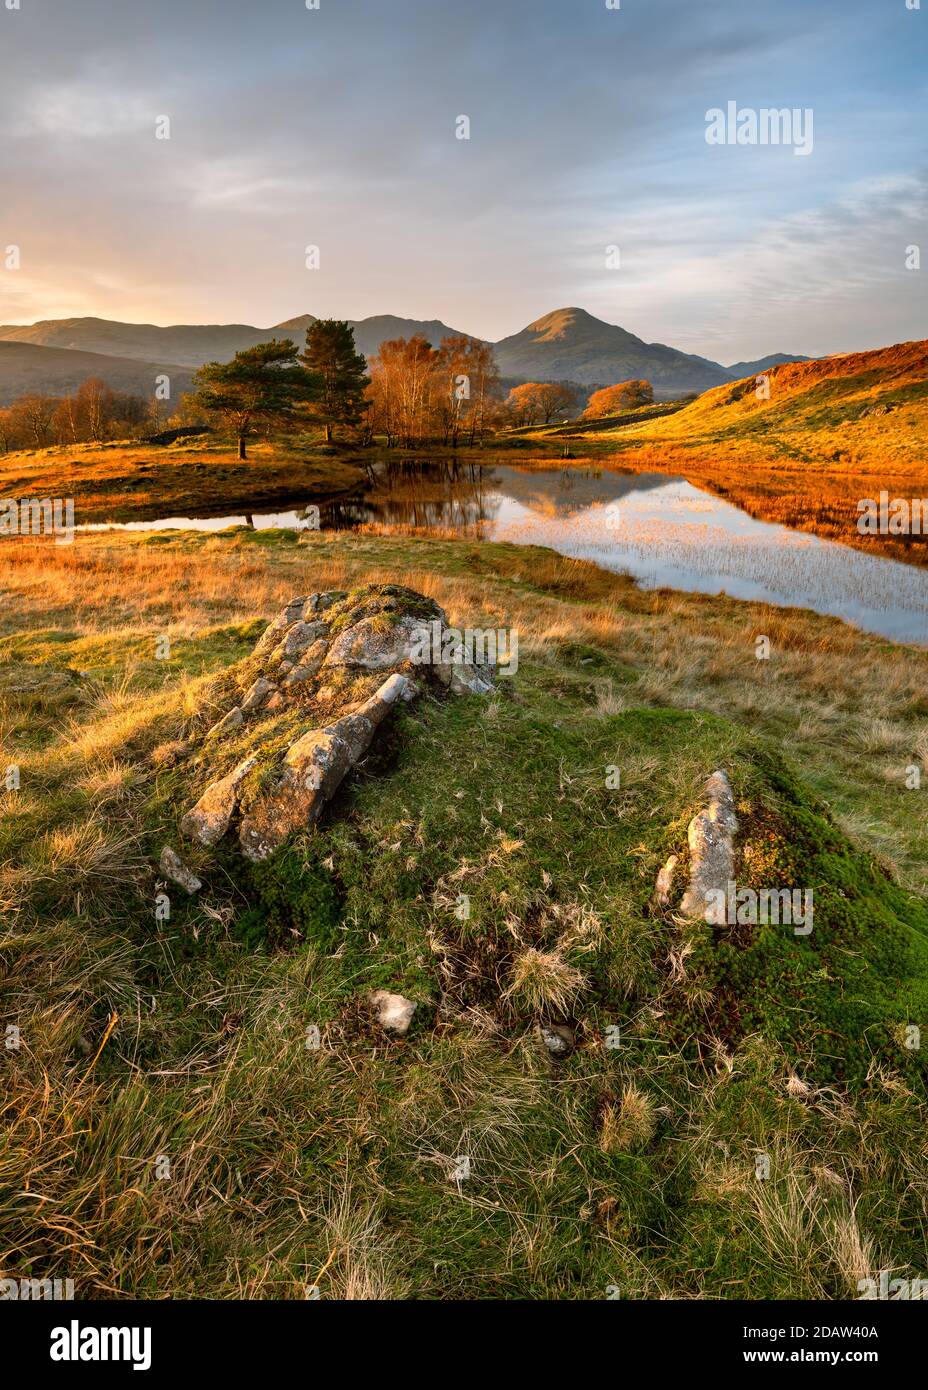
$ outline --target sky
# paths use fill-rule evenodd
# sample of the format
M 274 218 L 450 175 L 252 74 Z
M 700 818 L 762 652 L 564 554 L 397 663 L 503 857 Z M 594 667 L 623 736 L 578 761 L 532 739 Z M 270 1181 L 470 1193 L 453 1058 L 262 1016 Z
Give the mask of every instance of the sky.
M 812 355 L 868 348 L 928 334 L 928 0 L 619 0 L 489 0 L 317 0 L 145 0 L 0 0 L 0 324 L 88 315 L 160 323 L 246 322 L 265 327 L 302 313 L 356 319 L 383 312 L 442 322 L 496 341 L 555 308 L 575 305 L 641 336 L 728 363 L 779 351 Z M 811 109 L 812 149 L 805 156 L 786 144 L 708 144 L 707 111 Z M 907 269 L 911 246 L 919 246 L 923 269 Z M 7 268 L 9 246 L 19 247 L 19 268 Z M 318 268 L 306 265 L 309 246 L 318 246 Z

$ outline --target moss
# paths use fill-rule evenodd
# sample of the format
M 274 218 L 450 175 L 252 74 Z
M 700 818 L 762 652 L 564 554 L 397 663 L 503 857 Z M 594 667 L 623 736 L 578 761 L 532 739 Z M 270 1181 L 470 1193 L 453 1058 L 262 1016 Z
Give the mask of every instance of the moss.
M 237 915 L 234 926 L 235 935 L 247 945 L 271 948 L 308 942 L 325 951 L 333 950 L 339 941 L 338 925 L 340 914 L 338 895 L 330 873 L 307 850 L 285 847 L 264 861 L 249 866 L 250 887 L 257 896 L 257 902 Z

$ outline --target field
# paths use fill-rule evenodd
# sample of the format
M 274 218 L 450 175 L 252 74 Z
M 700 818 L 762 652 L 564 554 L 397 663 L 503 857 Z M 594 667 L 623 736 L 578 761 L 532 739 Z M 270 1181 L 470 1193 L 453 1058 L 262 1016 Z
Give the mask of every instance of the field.
M 622 578 L 541 551 L 422 538 L 239 531 L 220 534 L 90 535 L 62 548 L 41 540 L 5 540 L 0 627 L 1 760 L 20 769 L 20 786 L 3 797 L 0 893 L 3 1017 L 20 1029 L 19 1047 L 8 1047 L 0 1168 L 0 1233 L 7 1274 L 74 1278 L 77 1297 L 300 1297 L 533 1298 L 673 1297 L 854 1298 L 862 1277 L 924 1273 L 927 1206 L 924 1055 L 905 1043 L 928 1007 L 928 789 L 907 787 L 907 769 L 928 764 L 928 651 L 898 647 L 812 614 L 668 592 L 644 593 Z M 232 849 L 190 859 L 205 889 L 156 922 L 157 857 L 191 802 L 207 751 L 190 758 L 216 676 L 244 657 L 292 594 L 389 581 L 437 598 L 454 624 L 517 627 L 520 669 L 492 698 L 427 699 L 400 716 L 320 824 L 262 867 L 248 868 Z M 745 878 L 814 886 L 817 926 L 806 940 L 772 927 L 729 935 L 651 906 L 655 875 L 671 850 L 682 852 L 704 778 L 719 765 L 729 770 L 738 805 Z M 370 1024 L 360 1001 L 377 986 L 421 1000 L 409 1038 L 391 1043 Z M 569 1024 L 577 1047 L 553 1061 L 535 1037 L 542 1018 Z M 755 660 L 756 634 L 771 637 L 771 659 Z M 471 899 L 466 922 L 453 912 L 459 893 Z

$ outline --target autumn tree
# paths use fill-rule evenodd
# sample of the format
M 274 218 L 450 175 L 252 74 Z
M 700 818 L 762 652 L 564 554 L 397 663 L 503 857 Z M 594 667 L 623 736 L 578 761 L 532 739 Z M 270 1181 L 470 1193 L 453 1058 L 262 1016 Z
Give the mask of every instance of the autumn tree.
M 632 379 L 595 391 L 590 397 L 582 419 L 597 419 L 613 415 L 653 403 L 654 397 L 653 386 L 645 379 Z
M 443 443 L 456 447 L 462 434 L 466 435 L 471 446 L 485 427 L 489 413 L 499 394 L 499 376 L 491 344 L 465 335 L 453 335 L 443 339 L 433 359 L 433 369 L 437 377 L 436 410 Z
M 547 424 L 557 415 L 572 411 L 576 403 L 576 394 L 573 388 L 562 382 L 539 383 L 532 382 L 519 385 L 511 390 L 507 402 L 514 424 L 527 425 L 541 422 Z
M 370 362 L 371 379 L 368 395 L 372 432 L 386 434 L 389 448 L 397 443 L 406 447 L 429 437 L 434 425 L 434 416 L 437 406 L 436 352 L 422 333 L 409 338 L 389 340 L 382 343 L 378 353 Z
M 201 367 L 195 376 L 196 391 L 192 394 L 195 406 L 222 416 L 237 438 L 239 459 L 246 459 L 246 442 L 258 427 L 282 426 L 292 421 L 297 413 L 318 397 L 320 387 L 315 375 L 298 364 L 296 346 L 291 339 L 275 339 L 239 352 L 228 363 L 210 362 Z
M 353 427 L 360 422 L 364 408 L 365 390 L 369 383 L 366 359 L 356 349 L 353 330 L 346 321 L 327 319 L 315 321 L 307 330 L 305 349 L 299 360 L 319 385 L 318 395 L 312 408 L 312 416 L 324 424 L 326 442 L 332 442 L 334 426 Z

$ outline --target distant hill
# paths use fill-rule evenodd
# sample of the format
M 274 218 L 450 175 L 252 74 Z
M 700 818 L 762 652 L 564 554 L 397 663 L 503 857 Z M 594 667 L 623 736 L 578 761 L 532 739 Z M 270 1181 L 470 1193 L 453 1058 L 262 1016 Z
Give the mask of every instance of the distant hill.
M 60 395 L 73 391 L 89 377 L 100 377 L 114 390 L 148 396 L 154 393 L 156 377 L 165 373 L 170 377 L 172 397 L 176 400 L 181 393 L 190 389 L 192 373 L 188 368 L 175 363 L 150 361 L 13 341 L 0 341 L 0 405 L 6 405 L 22 394 L 32 392 Z
M 105 354 L 144 361 L 166 360 L 194 369 L 211 360 L 228 360 L 238 351 L 278 337 L 291 337 L 302 348 L 306 330 L 316 320 L 314 315 L 304 314 L 264 329 L 245 324 L 164 326 L 126 323 L 95 318 L 79 318 L 43 321 L 29 326 L 0 326 L 0 341 L 23 343 L 41 347 Z M 383 315 L 351 322 L 359 350 L 368 356 L 376 352 L 383 340 L 422 332 L 435 347 L 443 337 L 460 332 L 436 320 L 426 321 Z
M 773 367 L 790 363 L 815 360 L 805 355 L 772 354 L 763 358 L 752 361 L 744 361 L 735 363 L 726 369 L 733 380 L 738 380 L 753 375 L 767 371 Z

